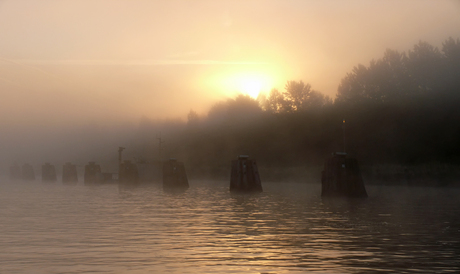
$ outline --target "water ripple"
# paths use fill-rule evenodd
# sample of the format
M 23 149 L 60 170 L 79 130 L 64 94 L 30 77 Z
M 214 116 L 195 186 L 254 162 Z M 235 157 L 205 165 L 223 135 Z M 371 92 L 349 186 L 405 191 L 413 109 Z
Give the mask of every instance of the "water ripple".
M 398 187 L 368 188 L 370 196 L 367 200 L 321 199 L 319 185 L 281 184 L 264 184 L 264 192 L 256 195 L 236 195 L 229 193 L 227 183 L 191 181 L 189 191 L 174 193 L 164 192 L 158 185 L 125 190 L 113 185 L 94 187 L 54 185 L 35 182 L 14 182 L 1 181 L 0 186 L 0 257 L 2 273 L 256 273 L 365 273 L 370 272 L 395 273 L 455 273 L 460 271 L 460 230 L 458 189 L 418 189 L 414 194 Z

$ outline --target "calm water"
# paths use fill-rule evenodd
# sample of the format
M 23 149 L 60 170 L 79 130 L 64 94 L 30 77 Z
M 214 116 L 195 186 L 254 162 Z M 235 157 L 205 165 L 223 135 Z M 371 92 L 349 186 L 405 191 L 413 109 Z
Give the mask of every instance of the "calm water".
M 60 183 L 44 184 L 40 182 L 9 182 L 3 179 L 0 183 L 0 273 L 307 273 L 357 273 L 380 272 L 415 273 L 460 273 L 460 189 L 411 188 L 401 187 L 367 187 L 370 198 L 363 200 L 321 200 L 319 185 L 285 184 L 264 183 L 264 193 L 256 195 L 233 195 L 229 193 L 227 182 L 213 182 L 191 181 L 189 190 L 182 193 L 165 193 L 159 185 L 122 191 L 115 184 L 97 187 L 65 186 Z

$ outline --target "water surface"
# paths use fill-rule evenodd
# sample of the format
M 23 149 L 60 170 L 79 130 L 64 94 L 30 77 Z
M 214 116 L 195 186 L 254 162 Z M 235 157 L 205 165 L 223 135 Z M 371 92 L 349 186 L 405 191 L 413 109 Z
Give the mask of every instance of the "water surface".
M 389 273 L 459 273 L 460 267 L 460 189 L 367 186 L 369 198 L 356 200 L 340 199 L 320 199 L 320 185 L 292 183 L 263 183 L 264 192 L 256 195 L 236 195 L 229 193 L 227 182 L 207 181 L 190 181 L 190 189 L 184 192 L 164 192 L 160 186 L 148 186 L 131 189 L 121 189 L 116 185 L 86 187 L 82 185 L 66 186 L 60 183 L 16 182 L 1 180 L 0 188 L 0 273 L 7 273 L 366 273 L 370 272 Z

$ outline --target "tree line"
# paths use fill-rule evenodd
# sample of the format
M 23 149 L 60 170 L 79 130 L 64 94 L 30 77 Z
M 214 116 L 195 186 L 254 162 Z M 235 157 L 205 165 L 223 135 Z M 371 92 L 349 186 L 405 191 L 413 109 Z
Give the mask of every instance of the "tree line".
M 165 147 L 164 155 L 183 159 L 189 169 L 197 175 L 224 176 L 228 170 L 229 161 L 239 154 L 248 154 L 259 162 L 259 166 L 268 170 L 307 166 L 321 166 L 330 153 L 343 150 L 346 144 L 346 152 L 357 158 L 362 165 L 413 165 L 431 163 L 460 164 L 460 39 L 449 38 L 442 45 L 441 50 L 425 42 L 420 42 L 406 53 L 388 49 L 380 59 L 370 61 L 368 66 L 358 64 L 341 81 L 334 100 L 318 91 L 312 89 L 311 85 L 302 81 L 288 81 L 283 91 L 274 89 L 256 99 L 241 94 L 215 104 L 203 118 L 191 109 L 187 122 L 145 120 L 139 128 L 142 132 L 163 130 L 164 137 L 170 141 Z M 342 126 L 345 119 L 345 132 Z

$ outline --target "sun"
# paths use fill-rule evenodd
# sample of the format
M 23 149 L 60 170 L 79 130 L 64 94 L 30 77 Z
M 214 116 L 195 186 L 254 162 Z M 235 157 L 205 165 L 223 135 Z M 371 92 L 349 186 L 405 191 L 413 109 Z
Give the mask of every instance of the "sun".
M 210 72 L 202 83 L 204 88 L 208 90 L 210 95 L 215 98 L 234 98 L 236 95 L 241 94 L 249 96 L 252 98 L 257 99 L 260 93 L 267 94 L 272 89 L 279 84 L 280 73 L 276 70 L 269 67 L 252 68 L 250 69 L 243 67 L 233 66 L 221 70 L 217 70 Z
M 269 90 L 271 88 L 272 82 L 270 78 L 266 75 L 261 73 L 249 72 L 239 72 L 241 73 L 236 73 L 226 76 L 222 84 L 228 91 L 228 92 L 233 94 L 237 93 L 248 95 L 256 100 L 260 92 Z
M 257 98 L 257 97 L 262 89 L 263 84 L 261 80 L 260 79 L 248 77 L 249 78 L 242 77 L 241 79 L 237 79 L 238 91 L 242 93 L 250 96 L 253 98 Z

